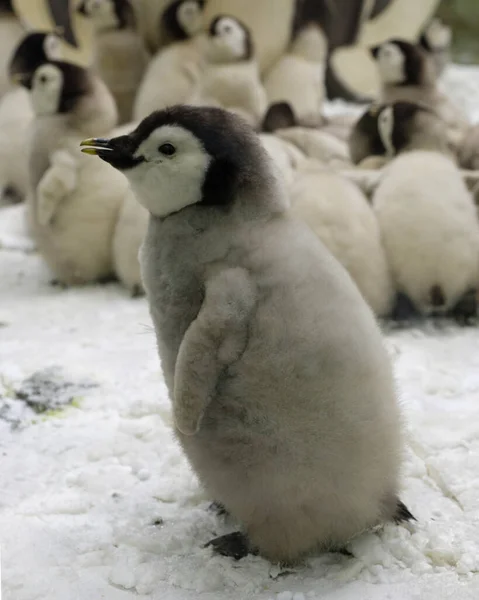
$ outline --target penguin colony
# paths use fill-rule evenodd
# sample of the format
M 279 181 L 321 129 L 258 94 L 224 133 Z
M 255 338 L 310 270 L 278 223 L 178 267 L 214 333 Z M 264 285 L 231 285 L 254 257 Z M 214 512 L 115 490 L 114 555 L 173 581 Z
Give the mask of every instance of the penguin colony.
M 65 287 L 119 280 L 132 296 L 147 294 L 180 444 L 213 502 L 240 522 L 242 530 L 208 542 L 215 552 L 238 559 L 251 552 L 288 565 L 317 550 L 343 550 L 355 535 L 383 524 L 415 519 L 400 499 L 400 471 L 403 442 L 401 421 L 391 370 L 375 317 L 409 321 L 415 318 L 451 317 L 467 325 L 476 320 L 479 283 L 479 222 L 474 199 L 479 161 L 479 131 L 439 89 L 439 79 L 448 63 L 451 31 L 435 18 L 415 43 L 393 38 L 370 50 L 382 85 L 381 97 L 372 100 L 359 119 L 323 115 L 328 41 L 318 21 L 296 19 L 287 51 L 265 69 L 259 65 L 255 37 L 243 21 L 227 13 L 206 18 L 206 0 L 175 0 L 167 4 L 156 25 L 160 46 L 141 34 L 141 17 L 131 0 L 81 0 L 76 8 L 83 19 L 91 19 L 97 35 L 92 65 L 79 66 L 63 59 L 60 33 L 25 31 L 7 8 L 0 16 L 1 26 L 11 25 L 11 35 L 3 38 L 2 55 L 7 56 L 0 106 L 0 204 L 25 201 L 28 229 L 55 282 Z

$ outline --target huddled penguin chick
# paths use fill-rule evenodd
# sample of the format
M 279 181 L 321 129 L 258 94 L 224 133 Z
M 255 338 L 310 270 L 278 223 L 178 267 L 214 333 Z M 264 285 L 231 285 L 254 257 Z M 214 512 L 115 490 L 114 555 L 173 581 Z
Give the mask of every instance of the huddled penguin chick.
M 133 115 L 135 120 L 141 120 L 156 110 L 173 105 L 186 103 L 190 98 L 200 78 L 204 63 L 206 37 L 203 33 L 203 12 L 204 0 L 177 0 L 170 5 L 162 16 L 162 28 L 169 32 L 169 37 L 173 40 L 171 44 L 159 50 L 148 66 L 135 100 Z
M 8 77 L 8 63 L 14 50 L 25 33 L 25 28 L 13 11 L 12 4 L 10 1 L 2 1 L 0 4 L 0 97 L 8 91 L 12 89 L 12 83 Z
M 240 115 L 254 128 L 259 128 L 267 108 L 267 100 L 265 91 L 260 79 L 259 67 L 255 59 L 253 41 L 247 27 L 234 17 L 223 15 L 219 15 L 211 23 L 207 42 L 206 55 L 207 63 L 197 87 L 189 103 L 193 105 L 212 106 L 225 109 Z
M 274 135 L 269 133 L 260 133 L 259 138 L 264 148 L 266 149 L 287 185 L 291 184 L 295 177 L 296 170 L 306 159 L 305 155 L 293 144 Z
M 355 184 L 338 174 L 325 169 L 300 167 L 290 191 L 292 213 L 307 224 L 341 264 L 346 268 L 357 285 L 363 296 L 377 316 L 384 317 L 389 315 L 393 305 L 394 289 L 376 217 L 366 197 Z
M 82 0 L 78 10 L 93 21 L 96 31 L 94 67 L 113 95 L 117 105 L 120 123 L 126 123 L 131 121 L 136 93 L 141 82 L 148 63 L 148 54 L 136 27 L 135 15 L 130 0 Z
M 93 163 L 76 151 L 79 141 L 94 131 L 110 133 L 118 117 L 114 101 L 104 83 L 88 70 L 66 62 L 50 61 L 37 68 L 23 83 L 29 90 L 35 116 L 30 151 L 30 190 L 27 202 L 27 211 L 30 228 L 40 253 L 60 284 L 73 285 L 102 280 L 112 276 L 112 239 L 120 205 L 128 187 L 125 178 L 100 163 Z
M 117 138 L 84 140 L 85 148 L 125 174 L 138 201 L 150 212 L 148 231 L 141 253 L 142 274 L 155 328 L 162 367 L 172 403 L 177 436 L 189 460 L 209 495 L 243 525 L 243 531 L 216 538 L 207 544 L 220 554 L 242 558 L 250 549 L 275 562 L 294 562 L 310 551 L 344 546 L 354 535 L 378 524 L 414 518 L 398 498 L 403 439 L 390 362 L 376 320 L 349 275 L 305 224 L 291 215 L 285 189 L 257 136 L 243 120 L 225 110 L 208 107 L 177 106 L 148 116 L 132 134 Z
M 420 37 L 419 44 L 426 52 L 430 54 L 434 64 L 437 77 L 441 76 L 451 59 L 452 29 L 442 22 L 439 18 L 435 17 L 430 21 Z
M 265 76 L 264 83 L 269 105 L 281 102 L 285 102 L 291 105 L 297 125 L 307 127 L 318 127 L 323 122 L 322 111 L 323 102 L 326 95 L 324 79 L 325 67 L 327 60 L 327 40 L 320 27 L 312 23 L 298 33 L 287 53 L 283 55 Z
M 381 167 L 395 156 L 397 147 L 400 147 L 402 152 L 419 149 L 426 150 L 433 150 L 443 153 L 451 158 L 455 158 L 448 144 L 447 134 L 442 119 L 429 106 L 403 101 L 399 101 L 389 104 L 371 104 L 357 121 L 351 133 L 349 140 L 349 153 L 353 163 L 364 166 L 366 161 L 376 160 Z M 379 123 L 391 111 L 394 123 L 400 123 L 405 127 L 403 131 L 397 127 L 392 131 L 393 143 L 389 145 L 389 137 L 385 137 L 380 134 Z
M 377 64 L 382 85 L 381 100 L 384 104 L 399 101 L 407 101 L 422 104 L 430 107 L 443 119 L 448 133 L 448 140 L 453 150 L 457 150 L 469 126 L 468 120 L 465 114 L 444 95 L 439 90 L 437 86 L 437 78 L 432 60 L 423 49 L 418 46 L 402 40 L 394 39 L 372 48 L 371 52 Z
M 60 38 L 54 33 L 36 32 L 30 32 L 23 37 L 10 58 L 8 69 L 9 79 L 17 86 L 6 93 L 0 101 L 0 184 L 3 198 L 13 201 L 21 201 L 25 199 L 28 189 L 28 164 L 30 128 L 34 117 L 29 95 L 26 89 L 18 86 L 24 78 L 28 79 L 29 75 L 36 67 L 49 60 L 60 60 L 62 55 Z
M 418 313 L 423 316 L 451 314 L 464 321 L 476 316 L 477 308 L 477 292 L 479 285 L 479 225 L 473 200 L 458 169 L 451 159 L 439 152 L 428 150 L 404 150 L 408 142 L 409 121 L 413 118 L 411 114 L 399 116 L 389 106 L 379 115 L 378 128 L 385 147 L 390 147 L 398 156 L 387 166 L 373 197 L 373 207 L 379 223 L 388 260 L 400 299 L 393 316 L 397 318 L 409 318 Z

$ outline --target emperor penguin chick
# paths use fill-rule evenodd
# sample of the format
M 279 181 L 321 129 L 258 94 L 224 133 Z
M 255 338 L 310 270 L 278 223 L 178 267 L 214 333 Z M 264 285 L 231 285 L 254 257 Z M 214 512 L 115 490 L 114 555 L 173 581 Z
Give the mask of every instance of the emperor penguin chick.
M 104 280 L 112 275 L 112 237 L 120 206 L 128 187 L 125 179 L 101 163 L 94 164 L 74 150 L 81 139 L 95 131 L 111 132 L 116 120 L 115 104 L 105 85 L 92 72 L 67 62 L 51 61 L 39 66 L 24 84 L 29 89 L 35 116 L 30 152 L 30 182 L 31 190 L 27 203 L 27 211 L 31 230 L 39 251 L 60 284 L 73 285 Z
M 136 19 L 130 0 L 82 0 L 78 10 L 87 17 L 91 19 L 96 30 L 94 67 L 109 89 L 115 99 L 118 110 L 120 123 L 126 123 L 131 121 L 136 93 L 141 82 L 148 63 L 148 54 L 141 38 L 136 28 Z
M 8 77 L 8 63 L 13 52 L 16 47 L 25 33 L 25 29 L 13 10 L 11 1 L 0 1 L 0 97 L 13 88 Z
M 351 133 L 349 140 L 349 154 L 354 164 L 364 164 L 365 160 L 374 157 L 381 158 L 383 165 L 390 161 L 397 152 L 396 148 L 400 147 L 402 152 L 413 150 L 432 150 L 443 153 L 452 159 L 456 157 L 449 147 L 443 122 L 433 109 L 427 106 L 405 101 L 399 101 L 389 104 L 372 104 L 357 121 Z M 390 134 L 395 136 L 390 145 L 388 136 L 380 135 L 379 122 L 384 119 L 385 110 L 392 113 L 393 120 L 389 123 L 400 123 L 406 128 L 402 132 L 398 127 Z
M 208 107 L 177 106 L 148 116 L 132 134 L 118 138 L 85 140 L 84 147 L 126 175 L 136 198 L 150 213 L 148 231 L 141 253 L 142 275 L 155 327 L 162 368 L 173 406 L 176 434 L 191 464 L 208 493 L 242 523 L 244 532 L 219 537 L 209 543 L 217 552 L 239 558 L 252 548 L 272 561 L 293 562 L 312 550 L 342 545 L 360 531 L 383 522 L 413 518 L 398 498 L 399 473 L 403 441 L 390 363 L 376 320 L 350 277 L 306 225 L 290 214 L 284 187 L 257 136 L 241 119 L 225 110 Z
M 408 142 L 408 116 L 402 115 L 402 121 L 389 106 L 379 114 L 378 125 L 380 134 L 385 146 L 393 149 L 398 155 L 386 168 L 373 197 L 373 206 L 379 223 L 388 260 L 399 296 L 394 316 L 398 318 L 408 318 L 418 313 L 423 316 L 452 314 L 464 322 L 477 315 L 477 292 L 479 285 L 479 225 L 473 200 L 458 169 L 452 160 L 440 152 L 428 150 L 404 150 Z
M 347 270 L 357 285 L 363 296 L 377 316 L 384 317 L 389 315 L 392 308 L 394 297 L 394 288 L 381 238 L 381 234 L 376 217 L 366 197 L 354 183 L 330 170 L 304 166 L 299 168 L 290 190 L 291 206 L 292 213 L 306 223 L 336 258 Z
M 286 54 L 282 56 L 266 75 L 264 83 L 269 105 L 273 105 L 279 102 L 286 102 L 291 106 L 297 125 L 308 127 L 319 127 L 323 121 L 322 111 L 323 103 L 326 95 L 324 79 L 328 48 L 327 40 L 321 29 L 315 24 L 310 24 L 300 31 Z
M 371 52 L 377 64 L 382 85 L 381 102 L 390 103 L 398 101 L 407 101 L 425 105 L 435 110 L 445 123 L 448 134 L 448 140 L 452 149 L 457 150 L 469 126 L 467 116 L 443 94 L 438 89 L 436 76 L 431 58 L 418 46 L 402 40 L 391 40 L 373 48 Z
M 449 63 L 451 59 L 452 29 L 436 17 L 431 20 L 426 27 L 421 36 L 419 42 L 420 47 L 429 54 L 434 64 L 436 75 L 439 78 L 442 74 Z
M 202 31 L 203 23 L 203 12 L 204 0 L 176 0 L 167 9 L 162 17 L 162 28 L 167 31 L 174 42 L 158 51 L 149 64 L 135 99 L 134 114 L 134 120 L 141 120 L 156 110 L 173 105 L 186 103 L 190 98 L 200 78 L 205 60 L 204 55 L 205 51 L 206 37 Z
M 260 79 L 259 68 L 254 56 L 254 48 L 250 33 L 246 26 L 234 17 L 224 15 L 220 15 L 213 20 L 210 26 L 206 54 L 207 63 L 197 87 L 188 104 L 219 107 L 241 115 L 254 129 L 259 127 L 266 111 L 267 101 L 266 94 Z

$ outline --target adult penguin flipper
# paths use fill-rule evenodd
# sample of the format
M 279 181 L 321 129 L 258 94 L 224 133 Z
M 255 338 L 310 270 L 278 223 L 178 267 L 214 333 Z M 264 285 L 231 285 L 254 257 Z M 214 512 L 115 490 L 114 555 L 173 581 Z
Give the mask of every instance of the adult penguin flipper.
M 174 390 L 173 409 L 176 426 L 183 435 L 195 435 L 199 430 L 203 416 L 212 398 L 220 376 L 225 369 L 239 358 L 247 345 L 248 326 L 250 314 L 256 302 L 256 293 L 247 272 L 240 268 L 228 268 L 218 273 L 206 282 L 205 297 L 197 318 L 191 323 L 180 345 L 174 375 Z

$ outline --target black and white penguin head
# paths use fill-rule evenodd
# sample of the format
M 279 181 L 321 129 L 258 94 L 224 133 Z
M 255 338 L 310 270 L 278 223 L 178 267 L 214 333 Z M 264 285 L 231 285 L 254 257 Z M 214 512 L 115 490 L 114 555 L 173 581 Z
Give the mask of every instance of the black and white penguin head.
M 383 83 L 387 85 L 420 85 L 424 82 L 425 74 L 425 55 L 420 47 L 403 40 L 391 40 L 370 49 L 377 64 L 380 76 Z
M 11 58 L 8 69 L 9 76 L 13 82 L 22 83 L 22 80 L 27 80 L 35 70 L 42 64 L 48 61 L 61 61 L 63 57 L 62 42 L 61 37 L 54 32 L 33 32 L 25 35 L 18 45 Z
M 452 31 L 450 27 L 445 24 L 438 18 L 434 18 L 428 25 L 421 36 L 419 45 L 427 51 L 430 52 L 446 50 L 450 48 L 452 41 Z
M 162 15 L 162 21 L 163 27 L 170 38 L 177 41 L 185 40 L 197 34 L 203 28 L 203 11 L 206 0 L 177 0 L 169 5 Z
M 418 131 L 418 116 L 426 114 L 434 119 L 434 112 L 428 107 L 410 102 L 401 101 L 391 104 L 382 106 L 378 109 L 377 118 L 377 129 L 378 135 L 384 149 L 383 154 L 392 157 L 402 151 L 405 147 L 409 145 L 413 137 Z
M 267 156 L 253 132 L 240 117 L 218 108 L 185 106 L 178 105 L 154 113 L 142 121 L 132 133 L 108 140 L 95 138 L 82 142 L 84 153 L 97 155 L 126 176 L 139 202 L 157 217 L 166 217 L 191 205 L 212 206 L 227 208 L 233 203 L 238 195 L 245 196 L 249 190 L 258 190 L 267 181 L 270 167 Z
M 102 31 L 119 29 L 123 29 L 133 24 L 134 16 L 133 10 L 129 0 L 82 0 L 78 7 L 78 12 L 86 17 L 91 19 L 97 31 Z
M 219 15 L 211 22 L 209 30 L 209 36 L 210 44 L 208 57 L 215 62 L 233 62 L 250 60 L 253 55 L 253 45 L 250 31 L 244 24 L 234 17 L 227 15 Z
M 36 115 L 41 117 L 68 113 L 74 110 L 77 105 L 91 90 L 91 83 L 88 71 L 81 67 L 70 63 L 57 61 L 49 61 L 38 67 L 23 84 L 30 92 L 32 106 Z

